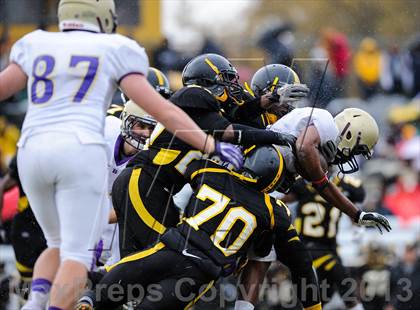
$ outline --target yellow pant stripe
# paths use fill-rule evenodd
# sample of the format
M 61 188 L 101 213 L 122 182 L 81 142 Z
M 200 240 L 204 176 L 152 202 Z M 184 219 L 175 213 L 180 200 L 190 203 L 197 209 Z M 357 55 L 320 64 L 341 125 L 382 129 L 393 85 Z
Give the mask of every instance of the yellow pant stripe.
M 306 310 L 322 310 L 322 308 L 321 303 L 319 303 L 317 304 L 303 309 Z
M 212 280 L 202 292 L 183 309 L 185 310 L 189 309 L 208 291 L 213 285 L 214 283 L 214 280 Z
M 166 229 L 164 225 L 163 225 L 152 216 L 145 207 L 140 196 L 138 185 L 138 183 L 141 171 L 141 167 L 137 169 L 134 169 L 130 178 L 129 185 L 129 194 L 130 200 L 140 219 L 150 228 L 160 234 L 164 233 Z
M 165 247 L 165 243 L 159 242 L 153 247 L 148 249 L 125 257 L 118 262 L 114 264 L 109 266 L 105 266 L 106 271 L 108 272 L 117 266 L 121 264 L 138 260 L 149 256 L 157 252 Z
M 291 238 L 287 241 L 290 242 L 295 241 L 299 241 L 300 240 L 298 236 L 296 236 Z
M 327 264 L 327 265 L 323 268 L 327 271 L 331 270 L 336 264 L 337 262 L 335 259 L 333 260 Z
M 16 266 L 17 270 L 21 273 L 31 273 L 33 272 L 33 268 L 30 268 L 16 261 Z
M 324 263 L 328 260 L 332 258 L 332 256 L 333 255 L 329 254 L 316 259 L 313 261 L 313 265 L 316 269 L 318 268 Z

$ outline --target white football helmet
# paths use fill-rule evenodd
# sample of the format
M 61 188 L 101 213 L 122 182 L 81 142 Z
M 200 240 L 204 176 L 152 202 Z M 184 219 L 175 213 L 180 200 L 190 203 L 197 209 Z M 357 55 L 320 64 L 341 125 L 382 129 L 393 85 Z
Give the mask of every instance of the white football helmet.
M 58 8 L 58 13 L 59 27 L 61 31 L 70 30 L 83 30 L 106 33 L 114 33 L 117 27 L 117 20 L 114 0 L 60 0 Z
M 133 126 L 137 123 L 149 126 L 153 129 L 157 122 L 152 116 L 148 114 L 141 108 L 135 103 L 131 99 L 125 103 L 123 112 L 121 114 L 122 123 L 121 124 L 121 134 L 124 140 L 132 146 L 138 150 L 142 150 L 144 146 L 148 137 L 136 134 L 133 130 Z
M 379 137 L 379 131 L 378 126 L 374 118 L 368 113 L 360 109 L 354 108 L 348 108 L 339 113 L 334 119 L 339 132 L 339 142 L 337 150 L 337 154 L 333 163 L 338 165 L 339 168 L 342 173 L 352 173 L 360 169 L 354 155 L 363 155 L 365 158 L 370 159 L 373 153 L 373 149 L 377 142 Z M 345 170 L 343 166 L 346 162 L 350 167 L 349 169 Z

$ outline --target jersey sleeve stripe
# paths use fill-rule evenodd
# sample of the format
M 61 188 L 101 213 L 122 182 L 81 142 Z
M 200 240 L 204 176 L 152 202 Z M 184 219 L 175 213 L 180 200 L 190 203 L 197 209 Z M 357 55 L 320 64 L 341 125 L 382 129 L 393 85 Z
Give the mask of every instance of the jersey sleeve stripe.
M 117 84 L 119 85 L 124 78 L 130 75 L 140 75 L 144 76 L 144 74 L 140 72 L 133 72 L 135 71 L 131 72 L 125 74 L 121 77 L 118 79 Z

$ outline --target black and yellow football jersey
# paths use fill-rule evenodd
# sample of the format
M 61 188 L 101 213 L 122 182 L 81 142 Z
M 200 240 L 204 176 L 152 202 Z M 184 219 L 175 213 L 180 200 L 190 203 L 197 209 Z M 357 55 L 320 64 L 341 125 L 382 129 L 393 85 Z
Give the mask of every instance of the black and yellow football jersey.
M 162 286 L 163 298 L 151 305 L 146 297 L 139 308 L 182 309 L 190 302 L 184 300 L 180 301 L 174 293 L 181 278 L 192 278 L 193 282 L 181 288 L 184 295 L 200 297 L 198 289 L 208 284 L 207 289 L 221 276 L 229 274 L 235 270 L 239 258 L 247 253 L 247 250 L 261 239 L 272 238 L 278 258 L 289 267 L 296 281 L 298 296 L 305 308 L 319 309 L 319 294 L 311 288 L 310 298 L 303 298 L 308 287 L 317 287 L 316 277 L 312 267 L 312 259 L 300 240 L 292 224 L 289 209 L 281 202 L 249 187 L 249 183 L 243 182 L 241 176 L 209 160 L 195 160 L 188 165 L 184 175 L 189 180 L 194 192 L 185 210 L 183 220 L 175 227 L 166 229 L 154 245 L 144 250 L 127 256 L 117 263 L 106 268 L 108 272 L 98 286 L 102 287 L 101 298 L 95 304 L 95 309 L 110 309 L 122 303 L 121 299 L 117 301 L 108 297 L 106 287 L 117 282 L 124 288 L 132 284 L 139 284 L 145 287 L 153 282 Z
M 336 244 L 336 238 L 339 220 L 341 216 L 341 211 L 325 201 L 310 184 L 305 182 L 303 179 L 299 179 L 292 187 L 291 192 L 295 194 L 298 200 L 297 215 L 295 225 L 303 240 L 321 242 L 329 244 L 333 246 Z M 354 203 L 362 203 L 365 197 L 365 191 L 360 180 L 349 176 L 345 176 L 342 178 L 336 177 L 331 181 L 338 186 L 340 190 L 344 193 L 346 197 Z
M 203 158 L 203 152 L 194 149 L 189 145 L 177 138 L 160 124 L 158 124 L 151 136 L 148 149 L 137 154 L 127 166 L 140 166 L 149 173 L 170 185 L 175 184 L 175 192 L 179 191 L 185 183 L 183 176 L 188 165 L 194 160 Z M 213 135 L 217 138 L 221 135 L 226 127 L 230 125 L 229 121 L 221 115 L 219 103 L 209 91 L 199 86 L 191 85 L 178 90 L 169 100 L 185 111 L 198 125 L 204 131 Z
M 300 241 L 291 222 L 290 211 L 284 203 L 271 197 L 267 194 L 259 192 L 250 188 L 249 183 L 241 181 L 241 176 L 209 161 L 196 161 L 189 166 L 185 174 L 190 180 L 190 184 L 194 190 L 194 194 L 185 210 L 183 221 L 177 228 L 188 240 L 191 244 L 200 249 L 221 266 L 231 264 L 234 259 L 247 253 L 249 246 L 268 232 L 273 231 L 280 245 L 280 240 Z

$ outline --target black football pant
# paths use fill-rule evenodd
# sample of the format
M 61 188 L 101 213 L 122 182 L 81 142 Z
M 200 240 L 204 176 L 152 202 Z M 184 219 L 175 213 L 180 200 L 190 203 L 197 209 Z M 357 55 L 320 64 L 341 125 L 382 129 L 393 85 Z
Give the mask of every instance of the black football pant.
M 104 309 L 108 310 L 113 309 L 129 301 L 136 300 L 137 305 L 137 309 L 183 309 L 194 303 L 203 293 L 212 286 L 214 277 L 208 275 L 198 268 L 192 259 L 172 250 L 166 248 L 164 244 L 160 242 L 153 247 L 126 257 L 116 264 L 108 268 L 108 272 L 102 279 L 96 288 L 96 294 L 95 309 Z
M 340 258 L 337 253 L 335 245 L 332 245 L 315 242 L 307 242 L 305 245 L 310 252 L 313 258 L 313 265 L 316 269 L 321 295 L 322 305 L 330 301 L 335 291 L 339 293 L 348 308 L 352 307 L 358 303 L 357 292 L 354 280 L 350 276 L 349 271 L 343 266 Z

